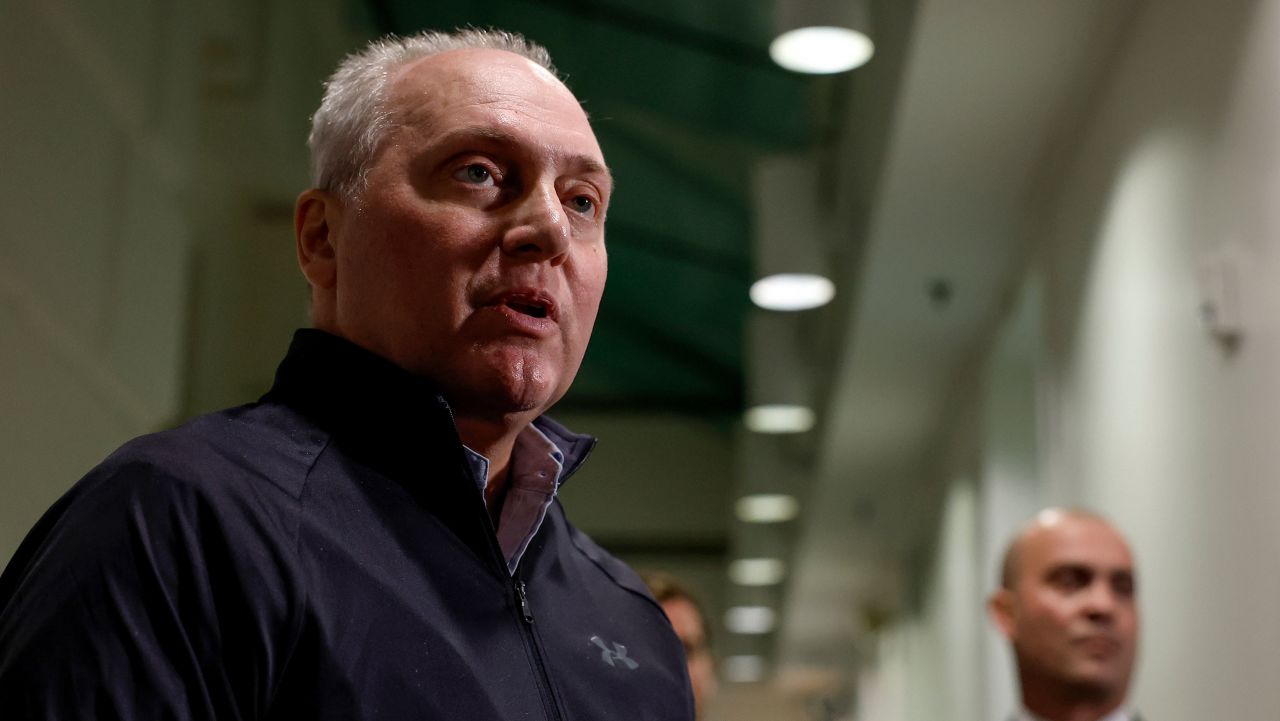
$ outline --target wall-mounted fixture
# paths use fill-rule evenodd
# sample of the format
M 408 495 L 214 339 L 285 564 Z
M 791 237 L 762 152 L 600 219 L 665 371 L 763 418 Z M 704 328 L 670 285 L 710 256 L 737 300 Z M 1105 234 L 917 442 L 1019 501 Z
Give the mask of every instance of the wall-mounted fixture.
M 1243 326 L 1241 314 L 1240 269 L 1243 264 L 1235 247 L 1229 243 L 1214 248 L 1200 257 L 1197 270 L 1200 299 L 1200 317 L 1205 329 L 1223 348 L 1229 351 L 1239 345 L 1243 335 Z

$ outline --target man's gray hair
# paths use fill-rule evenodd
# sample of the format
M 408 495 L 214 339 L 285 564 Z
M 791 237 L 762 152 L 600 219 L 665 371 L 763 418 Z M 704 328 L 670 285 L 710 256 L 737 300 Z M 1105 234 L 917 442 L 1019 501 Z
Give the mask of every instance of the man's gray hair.
M 325 92 L 320 106 L 313 116 L 308 142 L 311 154 L 311 180 L 313 187 L 334 192 L 347 199 L 356 198 L 362 191 L 371 162 L 382 140 L 395 121 L 392 110 L 386 106 L 388 87 L 396 69 L 411 61 L 452 50 L 469 49 L 496 49 L 515 53 L 556 74 L 547 49 L 515 33 L 491 29 L 466 28 L 452 32 L 426 31 L 407 37 L 388 36 L 372 42 L 362 50 L 346 56 L 325 84 Z

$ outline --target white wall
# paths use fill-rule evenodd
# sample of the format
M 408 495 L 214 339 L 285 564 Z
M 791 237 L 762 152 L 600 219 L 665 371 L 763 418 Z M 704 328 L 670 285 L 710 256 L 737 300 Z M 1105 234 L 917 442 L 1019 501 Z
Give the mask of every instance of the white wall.
M 1271 559 L 1279 546 L 1280 487 L 1273 480 L 1280 458 L 1275 436 L 1280 408 L 1280 317 L 1274 313 L 1280 219 L 1272 210 L 1280 196 L 1280 92 L 1280 5 L 1274 2 L 1149 3 L 1081 144 L 1050 223 L 1039 264 L 1048 281 L 1046 325 L 1050 364 L 1043 379 L 1055 426 L 1046 439 L 1044 469 L 1053 501 L 1089 504 L 1108 513 L 1131 535 L 1140 565 L 1144 636 L 1136 701 L 1153 719 L 1274 718 L 1279 704 L 1280 625 L 1270 607 L 1280 587 Z M 1223 243 L 1234 253 L 1246 325 L 1243 343 L 1233 354 L 1214 341 L 1199 322 L 1198 264 Z
M 999 551 L 1017 522 L 1041 504 L 1082 504 L 1110 515 L 1131 536 L 1139 566 L 1143 637 L 1133 700 L 1147 718 L 1175 721 L 1215 718 L 1274 720 L 1280 703 L 1280 622 L 1273 610 L 1280 588 L 1275 562 L 1280 546 L 1280 363 L 1280 179 L 1280 2 L 1165 0 L 1144 5 L 1105 78 L 1062 174 L 1027 235 L 1032 251 L 1025 296 L 1041 307 L 1032 324 L 1040 341 L 1009 360 L 1008 336 L 1028 320 L 1015 308 L 985 358 L 983 389 L 942 437 L 964 436 L 975 411 L 983 418 L 978 490 L 946 459 L 937 472 L 950 489 L 936 535 L 961 545 L 941 552 L 921 582 L 933 590 L 952 589 L 944 602 L 930 601 L 887 633 L 881 666 L 863 674 L 864 719 L 939 719 L 931 694 L 953 693 L 947 679 L 966 674 L 984 688 L 977 703 L 962 694 L 950 719 L 1001 718 L 1014 702 L 1008 653 L 980 614 L 970 620 L 987 628 L 981 638 L 957 635 L 947 611 L 970 606 L 991 584 Z M 1221 259 L 1244 320 L 1242 342 L 1232 350 L 1215 340 L 1200 321 L 1201 269 L 1209 258 Z M 957 583 L 956 574 L 969 567 L 981 571 L 979 586 Z M 984 660 L 977 671 L 962 668 L 971 643 Z
M 1011 659 L 1003 641 L 986 620 L 985 601 L 994 585 L 1000 556 L 1017 526 L 1041 505 L 1043 492 L 1038 476 L 1035 370 L 1037 366 L 1040 301 L 1039 285 L 1029 281 L 977 374 L 976 393 L 968 399 L 947 432 L 948 446 L 936 471 L 945 480 L 942 510 L 927 562 L 915 570 L 920 600 L 883 639 L 878 667 L 859 680 L 861 694 L 859 719 L 929 720 L 943 718 L 959 721 L 1004 718 L 1014 709 L 1017 699 L 1011 675 Z
M 1017 299 L 986 360 L 982 385 L 982 471 L 980 476 L 979 513 L 980 540 L 977 588 L 984 604 L 979 617 L 983 662 L 978 673 L 985 685 L 980 718 L 1003 718 L 1019 703 L 1013 676 L 1013 661 L 1006 642 L 986 617 L 985 600 L 997 584 L 998 571 L 1008 544 L 1021 525 L 1048 501 L 1040 471 L 1039 452 L 1043 411 L 1036 380 L 1043 359 L 1040 338 L 1042 334 L 1043 292 L 1040 275 L 1033 273 L 1025 279 Z

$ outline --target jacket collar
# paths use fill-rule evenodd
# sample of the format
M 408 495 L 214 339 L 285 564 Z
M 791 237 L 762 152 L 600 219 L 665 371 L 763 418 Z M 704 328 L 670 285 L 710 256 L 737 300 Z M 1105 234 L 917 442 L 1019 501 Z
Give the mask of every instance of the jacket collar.
M 276 373 L 274 384 L 262 400 L 286 403 L 310 418 L 342 445 L 396 478 L 426 462 L 438 467 L 443 457 L 466 469 L 462 448 L 450 406 L 432 383 L 347 340 L 318 329 L 298 329 Z M 550 418 L 542 415 L 533 422 L 564 453 L 562 483 L 580 467 L 597 443 L 592 436 L 577 434 Z

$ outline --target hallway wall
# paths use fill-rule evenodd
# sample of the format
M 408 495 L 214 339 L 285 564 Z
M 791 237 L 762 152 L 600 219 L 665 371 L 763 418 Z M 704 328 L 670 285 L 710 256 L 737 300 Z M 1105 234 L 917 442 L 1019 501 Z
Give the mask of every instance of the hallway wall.
M 982 418 L 978 482 L 951 458 L 939 458 L 935 479 L 949 489 L 934 540 L 953 543 L 957 521 L 975 522 L 974 536 L 919 569 L 919 584 L 945 596 L 950 607 L 976 609 L 992 586 L 1000 551 L 1018 523 L 1041 505 L 1085 505 L 1109 515 L 1131 538 L 1140 568 L 1143 636 L 1133 700 L 1148 718 L 1176 721 L 1210 718 L 1269 719 L 1280 706 L 1280 624 L 1271 608 L 1280 591 L 1273 560 L 1280 551 L 1280 485 L 1273 480 L 1280 465 L 1280 300 L 1274 280 L 1280 273 L 1280 85 L 1280 2 L 1210 3 L 1177 0 L 1145 4 L 1087 111 L 1086 126 L 1063 133 L 1072 150 L 1043 195 L 1028 199 L 1026 238 L 1030 262 L 1014 286 L 1025 288 L 975 372 L 983 386 L 942 433 L 942 448 L 963 438 L 975 413 Z M 977 704 L 960 699 L 949 719 L 1002 718 L 1016 701 L 1008 652 L 981 612 L 972 613 L 982 637 L 964 638 L 927 602 L 884 635 L 883 666 L 863 676 L 863 718 L 937 719 L 949 677 L 963 677 L 985 689 Z M 1241 335 L 1235 346 L 1214 336 L 1201 317 L 1207 287 L 1239 312 Z M 1009 339 L 1030 327 L 1033 341 L 1009 358 Z M 970 566 L 980 573 L 977 585 L 956 585 L 953 574 Z M 868 678 L 889 684 L 867 689 Z M 935 704 L 917 700 L 942 693 Z M 984 662 L 963 665 L 977 653 Z
M 1140 566 L 1141 604 L 1145 628 L 1135 699 L 1152 719 L 1271 718 L 1279 706 L 1280 623 L 1269 608 L 1280 591 L 1280 578 L 1270 560 L 1280 548 L 1280 488 L 1274 481 L 1280 454 L 1274 435 L 1280 419 L 1280 321 L 1274 279 L 1280 275 L 1280 217 L 1273 212 L 1280 188 L 1280 5 L 1274 2 L 1182 3 L 1149 4 L 1053 205 L 1037 263 L 1047 280 L 1044 389 L 1046 427 L 1042 470 L 1050 502 L 1085 504 L 1106 511 L 1131 537 Z M 1234 350 L 1214 338 L 1202 321 L 1200 306 L 1206 271 L 1238 297 L 1243 336 Z
M 122 440 L 173 419 L 180 406 L 186 306 L 190 288 L 191 230 L 182 206 L 191 181 L 197 66 L 191 18 L 152 3 L 132 2 L 118 7 L 89 2 L 16 0 L 0 6 L 0 93 L 6 100 L 0 119 L 0 234 L 0 398 L 0 455 L 5 461 L 0 485 L 0 564 L 4 563 L 34 520 L 66 487 Z
M 0 160 L 0 459 L 0 568 L 41 513 L 79 477 L 128 438 L 171 425 L 196 412 L 257 397 L 292 329 L 305 321 L 306 298 L 303 281 L 283 286 L 276 278 L 295 278 L 291 229 L 292 196 L 307 182 L 306 127 L 325 74 L 349 44 L 345 6 L 339 2 L 220 0 L 189 5 L 135 0 L 105 3 L 88 0 L 15 0 L 0 4 Z

